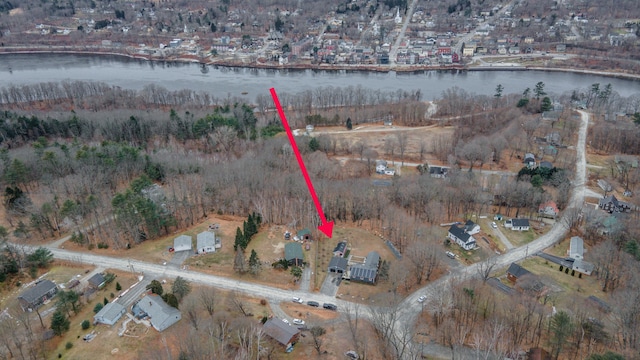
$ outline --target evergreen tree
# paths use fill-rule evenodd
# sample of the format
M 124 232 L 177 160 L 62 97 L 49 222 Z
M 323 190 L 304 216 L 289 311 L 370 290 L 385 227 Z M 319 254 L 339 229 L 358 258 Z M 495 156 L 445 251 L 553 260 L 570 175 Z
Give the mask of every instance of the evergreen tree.
M 69 330 L 70 322 L 62 310 L 56 310 L 53 315 L 51 321 L 51 328 L 56 335 L 60 336 L 64 333 Z
M 177 309 L 179 307 L 179 303 L 177 297 L 172 293 L 167 293 L 163 295 L 162 298 L 167 304 Z
M 250 272 L 254 275 L 258 274 L 260 272 L 261 268 L 261 263 L 256 251 L 253 248 L 249 259 L 249 266 Z
M 95 314 L 96 312 L 96 314 L 105 306 L 101 303 L 103 302 L 100 302 L 96 304 L 93 310 Z
M 150 291 L 154 294 L 160 295 L 160 297 L 163 293 L 163 288 L 161 283 L 157 280 L 152 280 L 151 283 L 146 286 L 146 290 L 152 290 Z
M 352 130 L 353 124 L 352 126 L 352 121 L 350 117 L 348 117 L 346 123 L 346 127 L 348 130 Z
M 245 250 L 246 246 L 246 241 L 241 229 L 238 226 L 236 233 L 236 235 L 234 245 L 234 251 L 236 251 L 239 249 Z
M 541 112 L 545 112 L 553 110 L 553 106 L 550 98 L 548 97 L 544 97 L 541 103 L 541 107 L 540 108 Z
M 319 141 L 315 138 L 311 138 L 311 139 L 308 144 L 309 148 L 311 152 L 315 152 L 315 151 L 319 150 L 320 146 Z

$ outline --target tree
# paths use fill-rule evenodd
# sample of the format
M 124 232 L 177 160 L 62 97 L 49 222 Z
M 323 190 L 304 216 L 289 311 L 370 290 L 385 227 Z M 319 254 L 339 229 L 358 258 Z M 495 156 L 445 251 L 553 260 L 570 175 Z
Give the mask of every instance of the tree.
M 275 21 L 274 26 L 276 31 L 282 31 L 284 28 L 284 23 L 280 18 L 279 16 L 278 16 Z
M 303 270 L 302 272 L 302 269 L 300 267 L 296 266 L 295 266 L 291 268 L 291 273 L 297 281 L 298 280 L 302 277 Z
M 326 333 L 326 331 L 323 327 L 317 326 L 313 326 L 310 330 L 310 332 L 313 338 L 314 342 L 314 346 L 318 354 L 321 354 L 321 348 L 323 341 L 319 338 Z
M 177 309 L 179 307 L 179 303 L 177 297 L 172 293 L 167 293 L 163 295 L 162 298 L 167 304 Z
M 116 286 L 115 287 L 116 291 L 120 291 L 122 288 L 119 282 L 116 282 Z
M 553 110 L 553 106 L 550 98 L 546 96 L 542 99 L 540 110 L 541 112 L 545 112 Z
M 538 100 L 542 97 L 546 95 L 546 93 L 544 90 L 545 85 L 544 82 L 540 81 L 535 85 L 534 92 L 535 98 Z
M 497 258 L 494 256 L 492 256 L 479 263 L 479 265 L 477 269 L 477 271 L 483 281 L 484 282 L 485 282 L 489 279 L 492 272 L 497 262 Z
M 62 334 L 69 330 L 70 322 L 62 310 L 56 310 L 53 315 L 51 321 L 51 328 L 55 335 L 62 336 Z
M 96 312 L 96 314 L 105 306 L 101 303 L 103 302 L 100 302 L 96 304 L 93 310 L 95 314 Z
M 314 137 L 312 138 L 311 138 L 308 144 L 308 146 L 311 152 L 314 152 L 320 149 L 320 145 L 318 139 Z
M 593 354 L 588 357 L 587 360 L 623 360 L 626 358 L 625 357 L 619 354 L 609 351 L 605 352 L 607 353 L 601 354 Z
M 246 262 L 243 250 L 242 248 L 238 248 L 235 255 L 233 268 L 235 272 L 242 274 L 246 272 Z
M 245 236 L 242 232 L 242 230 L 238 227 L 237 227 L 235 240 L 234 243 L 234 250 L 237 251 L 238 249 L 242 249 L 242 250 L 246 249 L 247 243 L 246 237 Z
M 258 274 L 260 271 L 261 267 L 261 263 L 256 251 L 252 248 L 251 253 L 249 260 L 249 271 L 254 275 Z
M 496 87 L 494 97 L 498 99 L 500 99 L 502 96 L 504 88 L 501 84 L 498 84 Z
M 90 329 L 89 328 L 91 324 L 89 320 L 84 320 L 81 324 L 81 328 L 84 330 Z
M 46 268 L 53 260 L 53 255 L 50 250 L 43 247 L 39 247 L 41 248 L 36 249 L 33 253 L 27 256 L 27 260 L 35 266 L 42 268 Z
M 573 330 L 573 324 L 570 315 L 564 311 L 560 311 L 551 317 L 550 328 L 551 333 L 549 338 L 549 342 L 552 348 L 551 355 L 556 359 L 558 359 L 559 355 L 563 349 Z
M 216 290 L 213 288 L 202 288 L 199 292 L 198 296 L 200 303 L 210 316 L 213 316 L 215 310 L 216 298 Z
M 191 290 L 191 286 L 189 282 L 185 279 L 179 276 L 178 276 L 172 285 L 172 292 L 177 298 L 180 301 L 189 294 Z
M 163 288 L 161 283 L 157 280 L 152 280 L 151 283 L 146 286 L 146 290 L 150 290 L 153 294 L 156 294 L 161 296 L 163 293 Z
M 353 124 L 352 126 L 352 121 L 350 117 L 348 117 L 346 121 L 346 126 L 347 130 L 352 130 Z

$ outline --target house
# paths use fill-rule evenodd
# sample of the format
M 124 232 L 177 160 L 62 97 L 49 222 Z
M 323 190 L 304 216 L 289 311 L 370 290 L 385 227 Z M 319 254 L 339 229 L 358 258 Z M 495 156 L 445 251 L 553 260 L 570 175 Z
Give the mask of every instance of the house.
M 528 275 L 532 274 L 527 270 L 519 265 L 515 263 L 511 263 L 507 271 L 507 277 L 510 281 L 514 283 L 520 278 L 527 275 Z
M 593 264 L 587 262 L 580 259 L 576 259 L 573 263 L 572 268 L 572 270 L 576 270 L 574 271 L 587 275 L 591 275 L 591 274 L 595 267 Z
M 368 253 L 363 264 L 359 264 L 351 266 L 349 272 L 349 279 L 352 281 L 361 282 L 369 284 L 375 284 L 380 263 L 380 255 L 376 251 L 372 251 Z
M 295 327 L 291 326 L 284 322 L 280 319 L 275 317 L 265 322 L 263 326 L 263 333 L 270 337 L 282 345 L 286 348 L 293 346 L 297 342 L 300 335 L 300 331 Z
M 546 169 L 553 169 L 553 164 L 551 162 L 547 161 L 541 161 L 539 165 L 539 168 Z
M 534 168 L 536 165 L 535 156 L 531 153 L 526 153 L 524 157 L 523 162 L 528 168 Z
M 297 235 L 298 239 L 303 240 L 309 241 L 312 240 L 312 235 L 310 230 L 306 228 L 305 229 L 299 230 L 296 235 Z
M 559 210 L 556 203 L 555 202 L 550 200 L 544 203 L 543 203 L 539 206 L 539 210 L 538 212 L 540 217 L 546 217 L 555 219 L 558 215 L 559 214 Z M 542 167 L 542 162 L 541 165 Z
M 377 160 L 376 163 L 376 173 L 381 174 L 383 174 L 387 167 L 387 162 L 383 160 Z
M 348 244 L 344 241 L 342 241 L 337 244 L 333 251 L 333 255 L 337 257 L 344 257 L 346 251 L 347 245 Z
M 215 252 L 215 234 L 209 231 L 205 231 L 197 234 L 197 248 L 196 250 L 198 254 L 202 254 L 206 253 Z
M 448 237 L 461 247 L 466 250 L 470 250 L 476 247 L 476 243 L 475 239 L 472 235 L 465 232 L 464 229 L 459 227 L 453 224 L 448 231 Z
M 49 280 L 44 279 L 37 282 L 35 286 L 28 289 L 18 296 L 18 300 L 23 310 L 26 311 L 29 309 L 35 309 L 40 306 L 47 301 L 54 297 L 58 291 L 58 288 L 56 284 Z
M 126 308 L 122 305 L 116 302 L 110 302 L 105 305 L 94 317 L 94 322 L 112 326 L 120 319 L 120 317 L 126 313 Z
M 575 236 L 570 239 L 570 245 L 568 251 L 568 257 L 574 260 L 581 260 L 583 259 L 584 251 L 584 246 L 583 239 L 577 236 Z
M 623 212 L 631 212 L 632 208 L 631 204 L 619 200 L 613 195 L 609 196 L 599 200 L 599 208 L 604 210 L 610 213 L 618 212 L 622 213 Z
M 191 236 L 185 235 L 180 235 L 174 239 L 174 245 L 173 247 L 175 252 L 183 251 L 192 250 L 192 240 Z
M 87 280 L 89 286 L 95 289 L 100 289 L 104 286 L 106 282 L 104 277 L 101 273 L 97 273 L 91 277 Z
M 530 227 L 529 220 L 527 219 L 510 219 L 512 220 L 507 220 L 505 223 L 505 227 L 513 230 L 520 231 L 528 231 Z
M 468 221 L 464 224 L 464 231 L 469 234 L 472 235 L 479 233 L 481 229 L 479 225 L 470 220 L 466 220 Z
M 329 273 L 330 272 L 341 273 L 345 273 L 347 269 L 348 261 L 347 259 L 342 257 L 336 256 L 334 256 L 330 261 L 328 268 Z
M 286 243 L 284 248 L 285 258 L 289 264 L 295 266 L 302 266 L 304 261 L 304 257 L 301 245 L 297 242 Z
M 384 175 L 394 176 L 395 174 L 395 169 L 391 168 L 386 168 L 384 171 Z
M 429 168 L 429 175 L 430 177 L 439 178 L 446 178 L 449 169 L 445 167 L 431 166 Z
M 163 331 L 181 319 L 181 314 L 179 310 L 165 303 L 160 296 L 153 294 L 145 296 L 132 306 L 133 315 L 140 319 L 145 318 L 149 318 L 150 323 L 157 331 L 161 332 Z

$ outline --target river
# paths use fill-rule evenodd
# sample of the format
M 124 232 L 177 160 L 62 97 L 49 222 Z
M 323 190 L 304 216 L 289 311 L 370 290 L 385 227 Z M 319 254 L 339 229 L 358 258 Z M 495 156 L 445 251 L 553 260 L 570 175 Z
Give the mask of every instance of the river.
M 292 93 L 324 87 L 360 86 L 364 88 L 390 91 L 420 89 L 424 99 L 436 99 L 447 89 L 456 86 L 471 93 L 493 95 L 497 85 L 502 84 L 505 93 L 521 93 L 527 88 L 533 89 L 537 82 L 544 81 L 546 93 L 561 94 L 577 89 L 586 89 L 595 83 L 606 84 L 611 83 L 614 90 L 624 97 L 640 93 L 640 81 L 577 73 L 534 71 L 471 71 L 459 72 L 437 71 L 421 71 L 413 73 L 387 73 L 352 71 L 280 70 L 216 67 L 209 66 L 206 73 L 199 64 L 153 62 L 117 56 L 78 55 L 70 54 L 1 54 L 0 59 L 0 86 L 32 84 L 43 82 L 82 81 L 97 81 L 124 88 L 138 90 L 151 83 L 172 90 L 188 89 L 210 92 L 214 97 L 238 96 L 245 95 L 248 101 L 253 101 L 258 94 L 269 95 L 269 88 L 274 87 L 281 93 Z

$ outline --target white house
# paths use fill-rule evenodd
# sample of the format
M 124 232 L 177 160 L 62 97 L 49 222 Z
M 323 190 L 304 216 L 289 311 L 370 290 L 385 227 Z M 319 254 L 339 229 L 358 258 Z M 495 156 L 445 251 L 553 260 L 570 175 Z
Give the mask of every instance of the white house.
M 395 175 L 395 169 L 391 168 L 386 168 L 384 171 L 385 176 L 386 175 L 393 176 Z
M 180 235 L 174 239 L 174 247 L 173 247 L 175 252 L 190 250 L 192 249 L 192 240 L 191 236 L 185 235 Z
M 465 223 L 464 228 L 465 232 L 471 235 L 473 235 L 479 233 L 481 229 L 479 225 L 470 220 L 469 220 Z
M 575 236 L 570 239 L 570 246 L 568 252 L 569 252 L 568 257 L 573 259 L 576 260 L 581 260 L 583 259 L 584 251 L 584 244 L 583 239 L 577 236 Z
M 205 231 L 197 234 L 197 253 L 200 254 L 206 253 L 215 252 L 215 235 L 213 232 Z
M 387 162 L 384 160 L 377 160 L 376 163 L 376 173 L 380 174 L 384 174 L 384 173 L 387 168 Z
M 464 229 L 459 227 L 453 224 L 448 231 L 448 237 L 461 247 L 466 250 L 470 250 L 476 247 L 476 242 L 474 237 L 470 234 L 464 231 Z
M 529 220 L 527 219 L 510 219 L 512 220 L 507 220 L 505 223 L 505 227 L 513 230 L 520 231 L 528 231 L 530 227 Z

